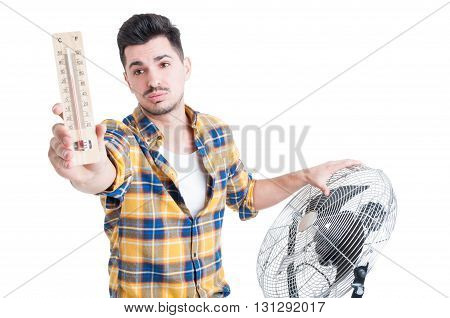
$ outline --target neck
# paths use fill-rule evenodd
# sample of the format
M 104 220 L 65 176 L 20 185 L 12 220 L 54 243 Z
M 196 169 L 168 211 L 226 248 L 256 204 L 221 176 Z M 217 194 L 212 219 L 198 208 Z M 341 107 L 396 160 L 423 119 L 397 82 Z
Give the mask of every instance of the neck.
M 166 114 L 162 115 L 152 115 L 144 112 L 147 117 L 155 124 L 165 137 L 164 147 L 176 153 L 184 153 L 189 154 L 195 151 L 194 134 L 193 130 L 191 127 L 189 118 L 185 111 L 185 105 L 183 99 L 173 110 Z

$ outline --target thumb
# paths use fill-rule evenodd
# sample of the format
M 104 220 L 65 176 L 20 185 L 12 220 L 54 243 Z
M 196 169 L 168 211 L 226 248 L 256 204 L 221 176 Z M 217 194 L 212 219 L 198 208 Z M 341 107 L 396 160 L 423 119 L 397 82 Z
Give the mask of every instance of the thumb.
M 105 147 L 105 143 L 104 138 L 106 131 L 106 125 L 102 124 L 98 124 L 97 126 L 96 124 L 96 133 L 98 141 L 99 149 L 102 152 Z

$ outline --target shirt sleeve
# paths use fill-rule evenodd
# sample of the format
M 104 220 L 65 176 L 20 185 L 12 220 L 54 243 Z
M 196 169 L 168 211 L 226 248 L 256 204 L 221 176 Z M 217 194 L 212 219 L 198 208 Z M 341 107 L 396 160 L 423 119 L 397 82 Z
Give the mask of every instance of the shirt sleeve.
M 132 178 L 132 167 L 130 157 L 130 146 L 125 129 L 126 127 L 123 123 L 113 120 L 107 119 L 102 122 L 107 128 L 104 139 L 107 155 L 110 160 L 116 169 L 116 178 L 110 187 L 103 191 L 96 194 L 98 196 L 106 196 L 116 198 L 122 198 L 124 194 L 128 191 Z
M 227 191 L 226 198 L 226 204 L 232 209 L 239 212 L 239 218 L 243 221 L 253 218 L 260 212 L 256 210 L 254 206 L 254 188 L 256 180 L 254 180 L 252 175 L 241 160 L 239 152 L 231 136 L 230 146 L 230 152 L 229 156 L 230 160 L 230 165 L 228 171 Z M 231 135 L 231 129 L 229 134 Z

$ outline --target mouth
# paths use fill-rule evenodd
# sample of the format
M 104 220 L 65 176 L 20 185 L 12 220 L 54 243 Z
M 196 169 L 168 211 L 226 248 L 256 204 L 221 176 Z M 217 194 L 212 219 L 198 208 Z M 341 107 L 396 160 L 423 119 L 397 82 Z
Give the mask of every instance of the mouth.
M 146 98 L 153 102 L 158 102 L 164 100 L 167 94 L 168 93 L 154 93 L 146 96 Z

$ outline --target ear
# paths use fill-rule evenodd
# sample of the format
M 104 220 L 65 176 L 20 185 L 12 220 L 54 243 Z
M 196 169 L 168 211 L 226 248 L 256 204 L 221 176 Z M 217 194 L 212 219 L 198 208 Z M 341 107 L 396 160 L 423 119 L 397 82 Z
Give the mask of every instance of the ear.
M 183 62 L 185 71 L 185 81 L 186 81 L 190 78 L 191 70 L 191 62 L 189 57 L 185 57 Z

